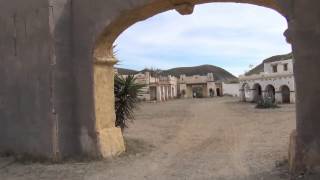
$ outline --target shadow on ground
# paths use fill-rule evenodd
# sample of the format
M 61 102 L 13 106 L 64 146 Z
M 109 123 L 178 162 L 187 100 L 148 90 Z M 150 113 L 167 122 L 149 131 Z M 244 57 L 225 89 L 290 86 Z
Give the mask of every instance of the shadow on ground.
M 121 157 L 126 156 L 138 156 L 145 155 L 152 151 L 155 147 L 154 145 L 150 144 L 147 142 L 141 139 L 126 137 L 125 138 L 126 152 L 121 155 Z

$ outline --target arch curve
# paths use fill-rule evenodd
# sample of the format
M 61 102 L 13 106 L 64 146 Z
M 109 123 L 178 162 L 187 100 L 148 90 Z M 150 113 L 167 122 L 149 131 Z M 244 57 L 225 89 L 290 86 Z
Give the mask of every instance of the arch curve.
M 134 24 L 138 22 L 146 19 L 155 15 L 166 11 L 176 9 L 178 12 L 181 5 L 192 5 L 192 9 L 194 5 L 217 2 L 220 3 L 239 3 L 250 4 L 264 7 L 272 9 L 286 17 L 285 13 L 280 7 L 276 0 L 157 0 L 138 7 L 131 10 L 128 10 L 115 17 L 111 23 L 106 24 L 103 29 L 98 32 L 95 38 L 96 39 L 94 47 L 94 61 L 98 61 L 102 62 L 107 61 L 114 59 L 112 51 L 114 42 L 121 33 Z

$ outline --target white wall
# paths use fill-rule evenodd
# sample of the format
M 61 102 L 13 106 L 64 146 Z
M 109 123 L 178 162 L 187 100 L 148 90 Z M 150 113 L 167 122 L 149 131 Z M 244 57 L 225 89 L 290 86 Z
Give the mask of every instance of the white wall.
M 288 72 L 292 73 L 293 71 L 293 60 L 291 59 L 287 60 L 285 60 L 277 61 L 269 63 L 265 63 L 264 66 L 264 73 L 274 73 L 273 70 L 273 65 L 277 65 L 277 71 L 278 69 L 277 73 L 283 73 Z M 286 71 L 284 71 L 284 64 L 288 64 L 288 70 Z
M 295 84 L 293 75 L 285 75 L 287 76 L 283 76 L 275 77 L 254 79 L 246 80 L 240 79 L 240 84 L 239 89 L 241 89 L 244 83 L 248 84 L 251 89 L 253 88 L 254 84 L 258 84 L 262 87 L 262 91 L 265 91 L 267 86 L 270 85 L 271 85 L 275 88 L 276 94 L 276 100 L 277 102 L 281 102 L 282 101 L 281 91 L 281 87 L 284 85 L 288 86 L 291 92 L 290 98 L 292 103 L 296 102 L 295 101 Z M 247 99 L 252 99 L 252 97 L 247 97 Z M 251 96 L 254 94 L 252 93 L 249 95 Z
M 223 83 L 222 86 L 223 91 L 223 95 L 231 95 L 235 97 L 239 97 L 239 93 L 240 85 L 239 83 L 229 84 L 227 84 Z
M 208 98 L 210 95 L 210 89 L 212 89 L 215 97 L 217 95 L 216 90 L 216 86 L 215 82 L 207 82 L 207 86 Z

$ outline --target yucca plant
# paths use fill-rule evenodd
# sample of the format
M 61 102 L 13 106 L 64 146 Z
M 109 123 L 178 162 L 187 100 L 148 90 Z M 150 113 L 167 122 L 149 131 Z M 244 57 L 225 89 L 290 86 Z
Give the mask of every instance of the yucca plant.
M 116 127 L 120 127 L 123 132 L 126 127 L 127 127 L 127 121 L 130 120 L 134 120 L 134 109 L 137 108 L 137 103 L 139 102 L 138 95 L 141 91 L 141 89 L 145 86 L 140 84 L 136 83 L 136 78 L 132 75 L 126 76 L 128 77 L 123 77 L 116 75 L 115 76 L 114 90 L 115 98 L 115 104 L 116 120 L 115 125 Z

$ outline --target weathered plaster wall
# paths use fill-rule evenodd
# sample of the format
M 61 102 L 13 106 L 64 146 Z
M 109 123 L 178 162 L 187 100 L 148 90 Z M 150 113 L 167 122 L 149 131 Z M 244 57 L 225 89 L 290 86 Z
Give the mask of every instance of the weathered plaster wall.
M 55 151 L 60 158 L 73 156 L 75 154 L 82 153 L 79 143 L 80 126 L 75 115 L 76 95 L 76 91 L 74 73 L 74 63 L 77 63 L 72 58 L 72 0 L 49 0 L 49 4 L 48 8 L 49 12 L 48 20 L 49 18 L 50 35 L 52 43 L 51 50 L 51 79 L 53 95 L 52 94 L 53 117 L 54 117 L 53 121 L 57 130 L 56 135 L 58 140 Z
M 8 1 L 1 0 L 0 5 L 1 9 L 0 14 L 0 57 L 1 55 L 0 78 L 2 85 L 0 91 L 0 118 L 1 122 L 0 131 L 0 151 L 12 151 L 16 153 L 26 153 L 32 155 L 50 158 L 68 157 L 82 152 L 79 143 L 80 127 L 75 115 L 76 99 L 76 91 L 72 53 L 72 15 L 71 0 L 51 0 L 47 1 L 39 0 L 17 1 L 18 0 Z
M 25 153 L 38 156 L 48 157 L 52 158 L 53 145 L 53 136 L 51 107 L 50 100 L 52 91 L 51 82 L 50 51 L 48 17 L 48 2 L 41 0 L 30 0 L 26 1 L 16 0 L 0 0 L 0 80 L 1 84 L 0 93 L 0 152 L 11 151 L 17 153 Z
M 235 84 L 227 84 L 223 83 L 222 85 L 223 89 L 223 94 L 226 95 L 231 95 L 235 97 L 239 97 L 240 92 L 239 90 L 241 86 L 239 86 L 241 85 L 237 83 Z

